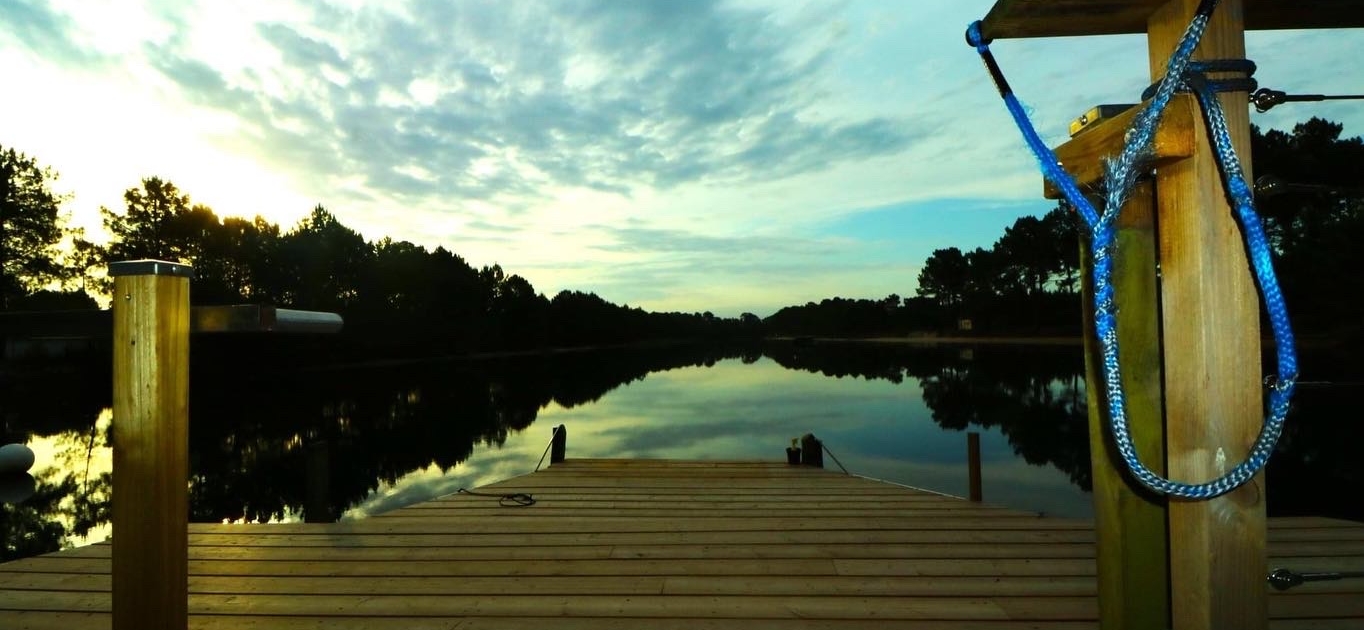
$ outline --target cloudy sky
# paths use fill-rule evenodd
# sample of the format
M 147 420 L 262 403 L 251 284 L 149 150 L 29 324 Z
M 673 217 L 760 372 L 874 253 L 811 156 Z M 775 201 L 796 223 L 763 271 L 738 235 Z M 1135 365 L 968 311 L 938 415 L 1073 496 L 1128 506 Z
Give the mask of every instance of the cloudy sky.
M 263 216 L 288 228 L 319 202 L 371 240 L 386 236 L 454 250 L 476 266 L 499 263 L 549 295 L 566 288 L 596 292 L 608 300 L 654 309 L 769 314 L 781 306 L 836 296 L 877 298 L 913 294 L 918 267 L 934 248 L 988 246 L 1019 216 L 1048 211 L 1036 172 L 975 54 L 961 39 L 965 24 L 987 12 L 991 0 L 788 0 L 412 1 L 4 0 L 0 4 L 0 141 L 56 169 L 76 223 L 97 230 L 99 206 L 121 208 L 121 192 L 153 174 L 170 180 L 221 215 Z M 1131 101 L 1149 81 L 1143 36 L 997 42 L 995 52 L 1050 143 L 1064 141 L 1068 122 L 1093 104 Z M 1247 43 L 1262 85 L 1294 92 L 1363 92 L 1357 59 L 1364 58 L 1364 32 L 1253 32 Z M 1364 134 L 1364 108 L 1348 103 L 1283 106 L 1252 121 L 1282 129 L 1316 114 L 1345 124 L 1347 135 Z

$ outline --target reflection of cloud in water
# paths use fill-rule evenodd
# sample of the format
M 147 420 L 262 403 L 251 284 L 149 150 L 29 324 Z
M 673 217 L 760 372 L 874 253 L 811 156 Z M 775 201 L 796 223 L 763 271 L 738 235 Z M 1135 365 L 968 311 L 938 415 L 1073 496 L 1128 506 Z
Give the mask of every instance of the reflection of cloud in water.
M 839 380 L 815 373 L 788 370 L 767 359 L 749 365 L 725 360 L 710 368 L 695 367 L 651 374 L 648 379 L 612 393 L 594 405 L 567 409 L 553 405 L 541 411 L 540 420 L 550 425 L 565 423 L 569 430 L 568 457 L 641 457 L 695 459 L 750 459 L 781 460 L 788 440 L 806 432 L 815 432 L 853 473 L 960 496 L 966 493 L 966 432 L 945 430 L 934 423 L 914 378 L 899 384 L 846 377 Z M 1089 516 L 1089 497 L 1053 466 L 1031 466 L 1016 455 L 1007 438 L 997 428 L 982 430 L 983 481 L 991 504 L 1071 516 Z
M 987 458 L 984 454 L 992 443 L 1002 443 L 1007 450 L 1007 439 L 995 431 L 982 432 L 982 479 L 983 499 L 988 504 L 1064 517 L 1092 517 L 1091 496 L 1071 483 L 1065 473 L 1051 466 L 1030 465 L 1021 459 L 1012 457 Z M 961 442 L 941 461 L 927 461 L 916 456 L 896 458 L 862 457 L 860 453 L 838 455 L 853 473 L 964 498 L 968 492 L 968 468 L 965 460 L 966 440 L 964 434 L 957 434 Z
M 501 449 L 489 448 L 477 449 L 471 457 L 447 472 L 434 465 L 406 474 L 392 484 L 385 483 L 366 500 L 343 513 L 342 520 L 354 519 L 385 512 L 456 492 L 461 488 L 474 488 L 533 471 L 540 454 L 529 455 L 529 449 L 535 448 L 523 432 L 509 438 Z

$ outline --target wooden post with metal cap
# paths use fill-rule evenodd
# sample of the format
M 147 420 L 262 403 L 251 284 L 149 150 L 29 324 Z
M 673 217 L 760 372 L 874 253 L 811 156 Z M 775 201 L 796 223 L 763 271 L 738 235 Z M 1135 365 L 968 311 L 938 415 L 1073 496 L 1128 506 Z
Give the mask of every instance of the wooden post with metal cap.
M 1179 124 L 1155 140 L 1155 235 L 1159 266 L 1158 309 L 1168 477 L 1198 484 L 1214 479 L 1246 457 L 1264 419 L 1260 363 L 1259 304 L 1238 226 L 1230 210 L 1206 130 L 1198 124 Z M 1178 630 L 1261 629 L 1267 627 L 1265 487 L 1263 473 L 1235 491 L 1208 501 L 1168 501 L 1170 622 Z M 1152 79 L 1161 79 L 1170 54 L 1194 16 L 1201 0 L 998 0 L 980 25 L 983 39 L 1146 33 Z M 1364 3 L 1333 0 L 1223 0 L 1215 9 L 1193 59 L 1238 59 L 1245 56 L 1244 30 L 1364 27 Z M 1068 171 L 1100 172 L 1099 159 L 1119 151 L 1129 115 L 1113 118 L 1056 151 Z M 1150 583 L 1127 566 L 1100 572 L 1101 609 L 1137 611 Z M 1245 92 L 1219 94 L 1234 147 L 1244 168 L 1249 166 L 1249 111 Z M 1095 493 L 1096 513 L 1129 514 L 1123 504 L 1139 492 L 1122 471 L 1112 471 L 1130 486 L 1109 485 L 1115 492 Z M 1169 627 L 1157 619 L 1103 613 L 1104 628 Z M 1124 374 L 1152 374 L 1141 351 L 1121 355 Z M 1099 555 L 1133 532 L 1099 531 Z M 1190 109 L 1191 96 L 1173 100 L 1167 115 Z M 1120 294 L 1118 307 L 1150 312 L 1155 304 L 1124 304 Z M 1158 468 L 1160 454 L 1153 449 L 1142 453 L 1151 468 Z M 1130 528 L 1134 523 L 1108 519 L 1100 527 Z M 1147 227 L 1139 222 L 1125 226 L 1134 238 Z M 1147 290 L 1137 281 L 1127 297 Z M 1143 269 L 1129 279 L 1140 281 Z
M 108 272 L 114 279 L 113 316 L 113 439 L 112 520 L 114 536 L 112 552 L 112 609 L 114 630 L 139 630 L 147 628 L 184 629 L 187 625 L 188 583 L 187 540 L 188 498 L 188 393 L 190 316 L 189 287 L 192 271 L 188 265 L 150 260 L 111 263 Z

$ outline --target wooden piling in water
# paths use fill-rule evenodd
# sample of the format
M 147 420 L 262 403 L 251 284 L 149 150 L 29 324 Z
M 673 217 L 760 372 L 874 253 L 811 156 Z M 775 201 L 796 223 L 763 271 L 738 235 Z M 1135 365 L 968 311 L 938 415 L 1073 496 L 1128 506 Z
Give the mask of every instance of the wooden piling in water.
M 565 460 L 566 452 L 566 428 L 562 423 L 555 428 L 552 436 L 550 460 L 551 464 L 560 463 Z
M 184 629 L 187 625 L 188 563 L 187 559 L 188 467 L 189 284 L 192 271 L 188 266 L 158 261 L 131 261 L 111 264 L 108 272 L 114 279 L 113 326 L 113 438 L 112 523 L 115 537 L 112 552 L 112 609 L 114 630 L 139 630 L 147 628 Z
M 823 468 L 823 449 L 822 442 L 811 433 L 806 433 L 801 438 L 801 464 L 818 468 Z
M 970 431 L 967 435 L 968 455 L 968 499 L 973 502 L 979 502 L 983 501 L 981 472 L 980 433 Z

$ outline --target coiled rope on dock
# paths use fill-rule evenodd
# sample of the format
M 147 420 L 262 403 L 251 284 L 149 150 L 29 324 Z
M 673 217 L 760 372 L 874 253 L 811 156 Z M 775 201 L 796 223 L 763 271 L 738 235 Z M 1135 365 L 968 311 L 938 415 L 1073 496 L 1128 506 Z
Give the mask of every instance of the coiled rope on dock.
M 1203 0 L 1167 63 L 1166 72 L 1132 122 L 1121 153 L 1107 161 L 1103 212 L 1097 211 L 1037 133 L 1023 107 L 1011 89 L 982 34 L 980 21 L 967 27 L 966 41 L 977 50 L 1031 152 L 1039 162 L 1043 176 L 1060 190 L 1068 203 L 1080 214 L 1090 233 L 1093 262 L 1095 333 L 1102 351 L 1102 365 L 1110 429 L 1117 449 L 1130 473 L 1144 486 L 1158 493 L 1189 499 L 1209 499 L 1225 494 L 1252 479 L 1266 465 L 1280 437 L 1297 377 L 1297 361 L 1293 335 L 1285 305 L 1272 264 L 1270 248 L 1259 217 L 1254 208 L 1252 190 L 1244 177 L 1214 86 L 1198 70 L 1190 71 L 1192 57 L 1218 1 Z M 1175 92 L 1182 87 L 1193 90 L 1201 106 L 1225 188 L 1245 240 L 1254 277 L 1268 313 L 1277 352 L 1277 372 L 1269 381 L 1269 412 L 1245 460 L 1216 479 L 1201 483 L 1173 482 L 1149 469 L 1141 460 L 1130 435 L 1119 355 L 1116 293 L 1112 282 L 1117 218 L 1150 150 L 1159 120 Z

